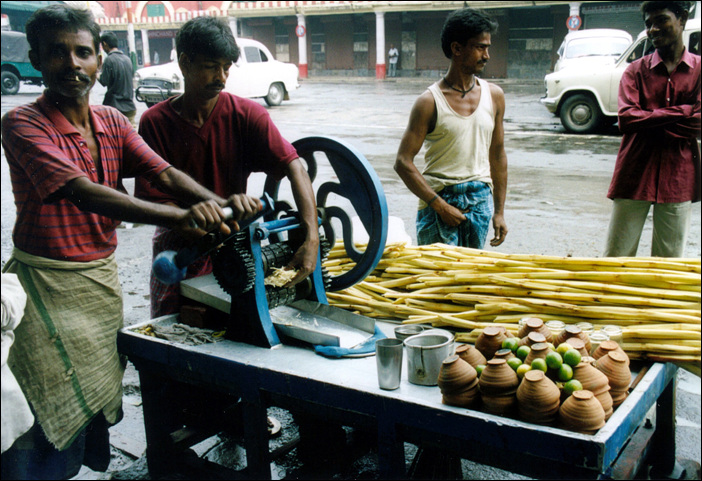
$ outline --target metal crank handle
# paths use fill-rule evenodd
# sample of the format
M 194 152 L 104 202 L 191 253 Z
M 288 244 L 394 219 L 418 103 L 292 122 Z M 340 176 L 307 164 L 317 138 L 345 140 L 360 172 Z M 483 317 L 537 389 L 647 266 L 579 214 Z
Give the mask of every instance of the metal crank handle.
M 164 251 L 158 254 L 154 260 L 152 267 L 153 272 L 157 279 L 163 283 L 169 285 L 176 284 L 185 278 L 187 266 L 202 256 L 210 252 L 237 233 L 233 233 L 225 237 L 214 231 L 207 234 L 197 241 L 194 245 L 184 248 L 177 252 L 173 250 Z M 273 211 L 274 207 L 274 202 L 268 194 L 264 193 L 260 200 L 263 208 L 252 217 L 238 222 L 240 231 L 247 227 L 261 217 Z M 233 217 L 233 210 L 229 207 L 225 207 L 225 220 Z

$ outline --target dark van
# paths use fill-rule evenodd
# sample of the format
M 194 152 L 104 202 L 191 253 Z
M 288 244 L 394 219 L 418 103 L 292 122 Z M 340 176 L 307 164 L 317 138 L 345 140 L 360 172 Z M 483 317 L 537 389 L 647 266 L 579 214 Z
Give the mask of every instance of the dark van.
M 24 33 L 11 31 L 1 31 L 1 89 L 3 95 L 13 95 L 19 93 L 20 81 L 36 85 L 42 85 L 42 77 L 41 72 L 37 71 L 31 64 L 28 57 L 29 46 Z

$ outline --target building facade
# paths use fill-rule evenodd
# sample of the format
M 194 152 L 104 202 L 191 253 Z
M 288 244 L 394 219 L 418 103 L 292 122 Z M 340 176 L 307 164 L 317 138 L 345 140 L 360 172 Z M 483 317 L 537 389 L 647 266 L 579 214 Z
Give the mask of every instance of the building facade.
M 579 28 L 621 28 L 636 36 L 643 28 L 638 2 L 620 1 L 611 2 L 593 1 L 574 2 L 560 1 L 494 1 L 169 1 L 114 1 L 86 2 L 100 5 L 98 20 L 104 30 L 114 31 L 121 40 L 121 48 L 131 54 L 137 67 L 165 63 L 172 59 L 177 29 L 188 19 L 202 15 L 214 15 L 226 18 L 237 36 L 253 38 L 264 43 L 279 60 L 298 64 L 301 78 L 321 75 L 384 77 L 388 51 L 392 43 L 401 51 L 397 70 L 400 77 L 435 77 L 449 66 L 440 46 L 440 33 L 444 20 L 450 11 L 467 6 L 486 10 L 499 24 L 498 33 L 492 37 L 491 60 L 482 75 L 486 78 L 541 78 L 552 69 L 557 57 L 556 52 L 573 19 Z M 4 8 L 6 4 L 23 2 L 2 2 Z

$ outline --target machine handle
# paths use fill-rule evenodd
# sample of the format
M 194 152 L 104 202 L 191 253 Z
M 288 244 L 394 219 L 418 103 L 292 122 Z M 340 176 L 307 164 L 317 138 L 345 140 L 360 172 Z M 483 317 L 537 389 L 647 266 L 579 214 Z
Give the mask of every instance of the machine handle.
M 172 250 L 164 251 L 158 254 L 154 260 L 152 267 L 153 272 L 157 279 L 167 285 L 176 284 L 185 278 L 187 266 L 202 256 L 207 254 L 238 233 L 233 233 L 224 238 L 216 232 L 210 232 L 198 240 L 194 245 L 184 248 L 177 252 Z M 259 218 L 273 211 L 274 203 L 268 194 L 264 193 L 260 200 L 263 209 L 251 217 L 239 222 L 240 231 L 251 224 Z M 233 217 L 233 210 L 229 207 L 225 207 L 225 220 Z

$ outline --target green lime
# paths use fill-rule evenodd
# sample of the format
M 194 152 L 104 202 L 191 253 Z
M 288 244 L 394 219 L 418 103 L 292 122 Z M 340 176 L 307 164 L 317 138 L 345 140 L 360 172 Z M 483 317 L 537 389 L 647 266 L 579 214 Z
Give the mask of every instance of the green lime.
M 564 382 L 571 380 L 573 376 L 573 370 L 571 366 L 567 364 L 563 364 L 558 371 L 557 376 L 558 380 Z
M 523 345 L 518 348 L 515 355 L 523 361 L 525 360 L 531 350 L 529 346 L 525 345 Z
M 479 378 L 486 365 L 482 364 L 479 364 L 475 366 L 476 371 Z
M 501 347 L 505 349 L 509 349 L 513 352 L 515 352 L 519 346 L 519 339 L 515 337 L 509 337 L 502 341 Z
M 567 396 L 571 395 L 573 392 L 578 391 L 583 389 L 583 385 L 579 381 L 575 379 L 571 379 L 565 383 L 563 389 Z
M 563 363 L 563 360 L 560 354 L 554 351 L 548 353 L 545 359 L 548 367 L 555 370 L 560 369 Z
M 537 369 L 542 371 L 546 374 L 548 367 L 545 359 L 541 358 L 535 358 L 531 363 L 531 368 L 532 370 Z
M 569 344 L 564 342 L 564 343 L 559 344 L 556 350 L 557 352 L 563 356 L 568 350 L 572 349 L 572 346 Z
M 581 362 L 582 357 L 579 351 L 571 348 L 563 354 L 563 361 L 572 367 L 574 367 Z
M 522 361 L 517 357 L 512 357 L 507 360 L 507 364 L 514 370 L 516 371 L 519 366 L 522 365 Z
M 520 364 L 517 368 L 516 372 L 519 378 L 523 378 L 524 374 L 530 370 L 531 370 L 531 366 L 527 364 Z

